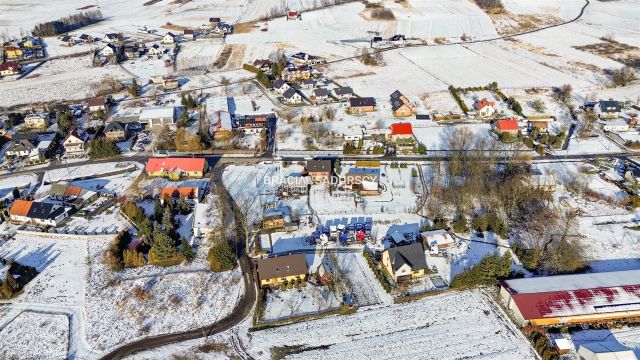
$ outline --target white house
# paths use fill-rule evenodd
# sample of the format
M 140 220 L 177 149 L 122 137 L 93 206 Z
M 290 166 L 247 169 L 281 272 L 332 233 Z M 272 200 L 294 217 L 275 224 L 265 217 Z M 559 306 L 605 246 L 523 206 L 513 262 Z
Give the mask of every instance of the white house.
M 86 144 L 88 140 L 88 135 L 84 134 L 77 130 L 74 130 L 67 136 L 63 142 L 63 146 L 65 150 L 64 157 L 71 157 L 84 156 L 86 148 Z
M 103 40 L 104 42 L 111 43 L 116 42 L 123 41 L 123 37 L 122 34 L 118 33 L 108 33 L 110 34 L 106 34 Z
M 495 104 L 495 102 L 490 101 L 485 98 L 484 98 L 479 101 L 474 102 L 474 108 L 477 112 L 479 116 L 484 117 L 489 117 L 496 113 Z
M 284 98 L 287 103 L 292 104 L 297 104 L 302 103 L 302 97 L 300 93 L 296 90 L 292 88 L 289 88 L 283 95 Z
M 453 237 L 445 230 L 436 230 L 432 231 L 427 231 L 420 234 L 423 242 L 430 251 L 431 255 L 436 255 L 440 253 L 446 249 L 453 247 L 455 245 L 455 241 Z
M 291 88 L 291 86 L 286 82 L 280 79 L 278 79 L 272 85 L 275 91 L 280 94 L 284 94 L 285 92 Z
M 166 44 L 173 44 L 177 42 L 177 39 L 176 35 L 170 32 L 169 32 L 162 38 L 161 43 Z
M 35 159 L 39 158 L 39 151 L 37 147 L 36 143 L 26 139 L 18 141 L 13 142 L 5 149 L 5 156 L 9 158 L 24 158 L 28 157 L 35 160 Z
M 176 119 L 176 107 L 172 106 L 166 106 L 164 107 L 152 107 L 143 109 L 140 113 L 139 118 L 139 122 L 150 127 L 159 127 L 167 125 L 174 128 Z
M 340 100 L 346 100 L 350 99 L 353 95 L 353 89 L 350 87 L 338 87 L 333 89 L 333 91 L 336 97 Z
M 116 55 L 117 51 L 117 50 L 116 46 L 110 43 L 109 43 L 100 51 L 100 55 L 104 57 L 108 57 Z
M 148 52 L 149 55 L 156 56 L 162 56 L 166 51 L 167 50 L 163 47 L 157 44 L 153 44 L 153 45 L 149 47 Z
M 603 131 L 618 132 L 625 132 L 629 130 L 629 124 L 623 119 L 619 118 L 619 119 L 605 121 L 601 120 L 597 121 L 599 125 Z
M 595 108 L 596 111 L 601 119 L 614 119 L 620 116 L 621 109 L 619 101 L 615 101 L 612 99 L 608 100 L 603 100 L 599 101 Z

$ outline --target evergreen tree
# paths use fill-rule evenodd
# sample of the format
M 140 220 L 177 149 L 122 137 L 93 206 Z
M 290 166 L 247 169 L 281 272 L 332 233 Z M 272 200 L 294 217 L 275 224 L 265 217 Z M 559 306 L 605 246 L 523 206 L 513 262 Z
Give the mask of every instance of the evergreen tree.
M 168 234 L 167 232 L 159 229 L 154 233 L 154 238 L 153 245 L 149 252 L 149 263 L 160 265 L 166 265 L 168 260 L 169 261 L 176 258 L 177 252 L 174 241 Z
M 193 259 L 194 254 L 191 246 L 185 237 L 181 237 L 181 252 L 184 258 L 189 261 Z
M 168 232 L 169 233 L 174 230 L 173 219 L 173 213 L 171 207 L 167 206 L 166 206 L 163 212 L 162 221 L 162 225 L 164 226 L 164 230 Z
M 154 205 L 153 216 L 153 220 L 159 221 L 162 219 L 163 213 L 163 207 L 160 199 L 159 197 L 155 199 Z
M 220 241 L 209 249 L 208 255 L 207 257 L 209 261 L 210 265 L 212 271 L 216 272 L 220 272 L 227 271 L 233 269 L 235 262 L 235 255 L 232 248 L 227 241 Z
M 68 109 L 63 111 L 57 114 L 58 124 L 58 132 L 64 136 L 65 136 L 74 129 L 77 125 L 72 113 Z
M 120 150 L 116 143 L 112 141 L 108 140 L 104 138 L 100 138 L 89 141 L 89 152 L 88 154 L 91 159 L 99 159 L 117 156 L 120 154 Z
M 153 226 L 151 222 L 147 217 L 139 225 L 137 234 L 143 244 L 147 246 L 153 246 L 153 237 L 154 231 Z
M 185 198 L 181 193 L 178 201 L 177 208 L 180 214 L 184 215 L 189 214 L 191 210 Z
M 454 232 L 459 233 L 463 233 L 467 232 L 467 224 L 466 217 L 462 214 L 460 214 L 455 222 L 454 221 L 453 228 Z

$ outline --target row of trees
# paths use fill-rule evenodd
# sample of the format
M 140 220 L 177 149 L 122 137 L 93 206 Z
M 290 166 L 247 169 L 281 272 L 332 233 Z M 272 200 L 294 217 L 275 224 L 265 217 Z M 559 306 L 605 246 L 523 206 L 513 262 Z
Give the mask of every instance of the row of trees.
M 81 27 L 96 23 L 104 19 L 100 10 L 89 10 L 91 11 L 82 12 L 65 17 L 56 20 L 38 24 L 33 28 L 32 33 L 35 36 L 42 36 L 40 37 L 53 36 L 72 31 Z

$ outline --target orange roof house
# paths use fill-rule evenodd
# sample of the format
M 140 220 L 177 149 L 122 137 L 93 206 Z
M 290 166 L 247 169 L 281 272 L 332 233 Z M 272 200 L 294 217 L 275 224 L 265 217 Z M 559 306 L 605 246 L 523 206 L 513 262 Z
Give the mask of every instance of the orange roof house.
M 147 163 L 146 170 L 149 176 L 155 176 L 168 177 L 172 179 L 178 179 L 183 176 L 194 178 L 202 178 L 207 168 L 207 164 L 206 159 L 202 158 L 150 158 Z
M 198 199 L 198 187 L 164 187 L 160 194 L 160 199 L 163 200 L 168 197 L 173 198 L 178 198 L 181 196 L 187 199 Z
M 17 223 L 29 221 L 28 214 L 32 206 L 32 202 L 24 200 L 15 200 L 11 207 L 9 211 L 10 216 L 12 221 Z
M 83 189 L 81 187 L 72 185 L 68 185 L 65 189 L 64 194 L 63 196 L 68 197 L 78 197 L 81 193 Z
M 519 131 L 519 127 L 518 122 L 516 119 L 501 119 L 497 121 L 496 121 L 494 125 L 494 130 L 500 134 L 504 133 L 508 133 L 512 134 L 517 135 Z
M 26 217 L 31 207 L 32 203 L 31 201 L 21 200 L 16 200 L 12 205 L 9 211 L 9 213 L 12 217 L 15 216 L 19 216 Z

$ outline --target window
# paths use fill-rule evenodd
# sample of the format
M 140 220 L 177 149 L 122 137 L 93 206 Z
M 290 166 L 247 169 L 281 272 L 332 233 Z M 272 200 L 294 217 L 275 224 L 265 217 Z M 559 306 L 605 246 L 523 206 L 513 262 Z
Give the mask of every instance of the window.
M 276 267 L 276 272 L 279 272 L 279 267 Z

